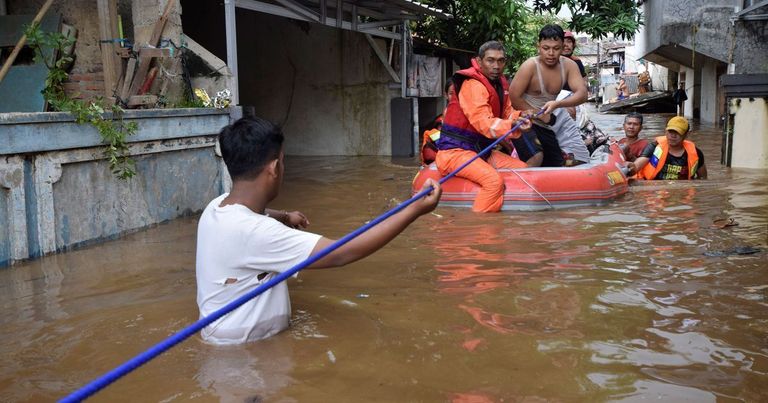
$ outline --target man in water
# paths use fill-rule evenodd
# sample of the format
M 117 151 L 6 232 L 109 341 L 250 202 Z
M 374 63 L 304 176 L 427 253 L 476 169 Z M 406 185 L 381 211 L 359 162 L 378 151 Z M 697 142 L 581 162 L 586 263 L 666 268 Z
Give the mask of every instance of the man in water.
M 209 203 L 199 219 L 196 258 L 197 300 L 201 317 L 209 315 L 329 246 L 335 241 L 303 230 L 310 223 L 302 213 L 274 210 L 266 207 L 278 196 L 284 174 L 283 135 L 280 128 L 260 118 L 243 118 L 222 129 L 218 139 L 222 156 L 232 180 L 232 189 Z M 270 337 L 288 328 L 291 311 L 286 282 L 281 282 L 202 329 L 201 334 L 205 341 L 216 344 L 238 344 Z M 429 179 L 423 188 L 434 187 L 430 194 L 353 239 L 308 267 L 314 269 L 342 266 L 366 257 L 384 246 L 420 216 L 432 211 L 438 203 L 441 191 L 437 183 Z
M 479 49 L 477 57 L 473 58 L 471 67 L 457 72 L 453 77 L 455 93 L 446 109 L 440 136 L 437 142 L 438 150 L 435 162 L 440 173 L 445 176 L 476 156 L 479 152 L 492 144 L 496 138 L 509 132 L 521 116 L 521 112 L 512 108 L 506 89 L 506 80 L 502 74 L 506 61 L 504 46 L 495 40 L 482 45 Z M 523 168 L 528 166 L 523 162 L 497 150 L 492 150 L 482 158 L 476 159 L 456 175 L 477 183 L 481 187 L 471 208 L 476 212 L 498 212 L 503 204 L 504 182 L 497 168 Z M 528 130 L 531 126 L 530 120 L 524 118 L 519 121 L 521 129 L 509 134 L 513 137 L 520 137 L 520 130 Z
M 533 127 L 541 147 L 537 150 L 519 140 L 513 142 L 521 159 L 533 166 L 537 159 L 542 166 L 568 166 L 588 162 L 590 155 L 582 139 L 579 129 L 565 108 L 578 106 L 587 100 L 587 88 L 576 63 L 568 58 L 562 56 L 564 33 L 560 26 L 551 24 L 543 27 L 539 32 L 538 55 L 525 61 L 511 82 L 509 94 L 513 107 L 520 110 L 543 110 L 543 114 L 534 123 Z M 574 94 L 557 101 L 557 95 L 567 84 Z
M 666 128 L 666 135 L 658 137 L 648 145 L 634 162 L 629 165 L 630 171 L 636 170 L 639 179 L 661 180 L 707 179 L 707 171 L 704 161 L 704 156 L 700 149 L 692 142 L 688 140 L 689 126 L 687 119 L 680 116 L 675 116 L 668 121 Z
M 641 153 L 648 144 L 648 140 L 639 138 L 639 134 L 642 129 L 643 120 L 643 116 L 636 112 L 631 112 L 624 117 L 623 130 L 626 137 L 619 141 L 619 145 L 623 152 L 626 161 L 632 162 L 636 160 Z

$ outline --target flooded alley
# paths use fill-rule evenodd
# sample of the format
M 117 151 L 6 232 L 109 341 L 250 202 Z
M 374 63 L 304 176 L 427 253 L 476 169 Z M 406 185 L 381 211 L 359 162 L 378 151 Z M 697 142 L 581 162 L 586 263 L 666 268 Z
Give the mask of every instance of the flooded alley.
M 289 283 L 293 314 L 291 329 L 270 339 L 241 346 L 211 346 L 194 336 L 95 395 L 93 401 L 199 402 L 416 401 L 490 402 L 513 401 L 766 401 L 768 387 L 768 171 L 727 168 L 720 166 L 721 129 L 694 126 L 690 138 L 704 151 L 709 181 L 641 184 L 608 206 L 549 211 L 476 214 L 467 209 L 438 207 L 433 214 L 422 217 L 383 250 L 345 268 L 303 272 Z M 195 279 L 196 216 L 176 220 L 108 242 L 15 265 L 0 271 L 0 356 L 0 400 L 24 402 L 52 401 L 64 396 L 198 319 Z M 407 198 L 417 162 L 376 157 L 288 157 L 284 187 L 273 207 L 305 212 L 311 223 L 309 230 L 337 239 Z M 623 115 L 599 115 L 593 111 L 592 118 L 607 134 L 619 135 Z M 647 116 L 641 137 L 660 135 L 669 116 Z

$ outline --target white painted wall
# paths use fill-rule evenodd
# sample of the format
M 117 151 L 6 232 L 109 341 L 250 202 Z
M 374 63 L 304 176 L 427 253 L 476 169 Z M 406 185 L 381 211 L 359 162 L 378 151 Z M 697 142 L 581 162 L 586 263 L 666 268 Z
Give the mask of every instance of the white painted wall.
M 686 94 L 688 99 L 684 102 L 684 117 L 689 119 L 693 119 L 694 107 L 695 103 L 694 101 L 696 96 L 695 77 L 695 72 L 693 69 L 686 67 L 681 67 L 681 72 L 685 72 L 686 75 L 685 80 L 685 88 Z
M 761 98 L 746 99 L 733 99 L 730 106 L 731 112 L 734 116 L 734 127 L 731 166 L 737 168 L 768 168 L 768 137 L 764 130 L 768 125 L 768 104 L 765 99 Z
M 649 73 L 651 77 L 651 81 L 652 89 L 656 91 L 674 91 L 674 88 L 668 88 L 668 78 L 670 73 L 669 69 L 661 65 L 649 62 L 646 62 Z

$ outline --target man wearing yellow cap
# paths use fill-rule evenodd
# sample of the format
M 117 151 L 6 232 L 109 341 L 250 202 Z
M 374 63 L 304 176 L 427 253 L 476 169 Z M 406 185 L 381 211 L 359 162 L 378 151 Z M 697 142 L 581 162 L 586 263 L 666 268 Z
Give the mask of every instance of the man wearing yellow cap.
M 700 149 L 692 142 L 686 139 L 689 129 L 688 121 L 684 117 L 675 116 L 668 121 L 666 128 L 666 135 L 658 137 L 653 142 L 649 143 L 632 164 L 637 173 L 638 179 L 672 180 L 707 179 L 707 171 L 704 162 L 704 156 Z

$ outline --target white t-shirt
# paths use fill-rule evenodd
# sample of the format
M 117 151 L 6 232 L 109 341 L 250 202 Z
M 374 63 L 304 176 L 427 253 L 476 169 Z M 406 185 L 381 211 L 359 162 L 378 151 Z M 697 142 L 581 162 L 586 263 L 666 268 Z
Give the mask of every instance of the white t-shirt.
M 221 202 L 229 194 L 223 194 L 210 202 L 201 215 L 198 226 L 196 264 L 197 290 L 197 301 L 201 317 L 208 315 L 267 281 L 278 273 L 283 272 L 308 258 L 321 236 L 287 227 L 273 218 L 253 212 L 245 206 L 237 204 L 220 207 Z M 201 331 L 202 339 L 215 344 L 237 344 L 269 337 L 288 327 L 290 316 L 290 302 L 286 282 L 281 282 L 227 314 Z M 268 273 L 259 279 L 261 273 Z
M 584 162 L 589 162 L 590 158 L 589 152 L 581 136 L 581 133 L 575 122 L 570 116 L 568 112 L 565 108 L 558 108 L 552 113 L 556 118 L 555 124 L 551 126 L 551 130 L 554 132 L 561 150 L 567 154 L 573 154 L 576 160 Z

